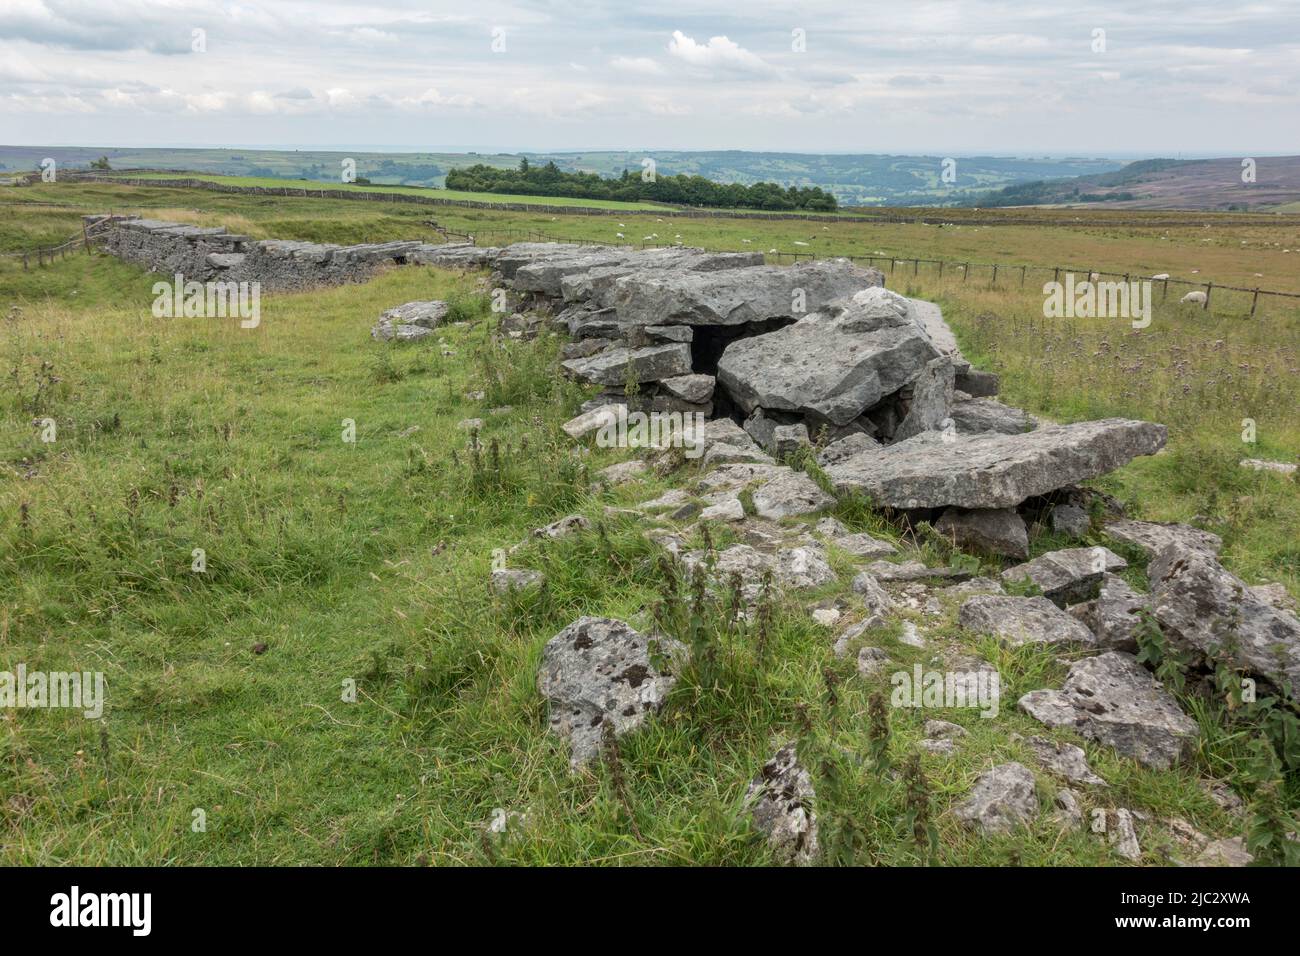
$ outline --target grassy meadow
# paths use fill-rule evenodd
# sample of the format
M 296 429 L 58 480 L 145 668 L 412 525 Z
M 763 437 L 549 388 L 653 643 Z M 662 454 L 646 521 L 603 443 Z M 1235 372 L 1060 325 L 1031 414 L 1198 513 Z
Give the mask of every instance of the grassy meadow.
M 263 298 L 261 326 L 245 331 L 236 320 L 153 318 L 149 275 L 108 257 L 81 253 L 31 271 L 0 257 L 0 316 L 5 372 L 0 411 L 0 669 L 104 671 L 109 689 L 104 720 L 58 710 L 0 710 L 0 864 L 765 864 L 769 856 L 743 813 L 744 787 L 780 742 L 795 738 L 815 777 L 827 861 L 858 864 L 1111 865 L 1123 862 L 1088 832 L 1063 833 L 1046 820 L 1010 837 L 975 838 L 947 812 L 983 770 L 1011 758 L 1036 767 L 1023 738 L 1045 731 L 1013 705 L 1026 690 L 1058 685 L 1066 673 L 1058 649 L 1006 650 L 961 632 L 951 603 L 920 651 L 899 642 L 897 622 L 872 636 L 903 668 L 949 651 L 985 654 L 1003 673 L 1002 709 L 995 721 L 970 710 L 889 712 L 884 730 L 871 697 L 888 689 L 887 675 L 861 679 L 805 606 L 847 592 L 852 562 L 833 553 L 841 583 L 767 608 L 771 623 L 742 625 L 662 572 L 644 521 L 604 510 L 648 500 L 685 479 L 677 473 L 596 492 L 588 475 L 627 453 L 604 449 L 577 456 L 559 428 L 584 397 L 553 371 L 559 337 L 507 343 L 494 338 L 484 276 L 406 266 L 359 285 Z M 1035 284 L 897 267 L 888 287 L 940 301 L 971 359 L 1002 374 L 1004 399 L 1060 422 L 1120 414 L 1168 423 L 1169 449 L 1097 482 L 1143 518 L 1193 520 L 1225 537 L 1224 564 L 1251 582 L 1279 581 L 1300 596 L 1300 485 L 1236 465 L 1245 456 L 1296 462 L 1300 449 L 1300 306 L 1266 305 L 1252 321 L 1234 299 L 1206 312 L 1167 300 L 1143 331 L 1114 320 L 1045 321 Z M 621 231 L 715 248 L 1062 264 L 1300 291 L 1300 225 L 1281 216 L 1238 227 L 1131 228 L 1073 222 L 1074 212 L 1033 227 L 846 224 L 636 217 Z M 515 231 L 612 242 L 618 217 L 560 217 L 62 183 L 0 191 L 0 253 L 61 240 L 78 232 L 82 213 L 126 209 L 268 237 L 347 242 L 436 237 L 427 220 L 492 241 Z M 644 629 L 691 603 L 718 653 L 684 675 L 661 712 L 604 763 L 572 776 L 534 684 L 543 644 L 580 614 L 610 615 Z M 1225 781 L 1248 801 L 1253 820 L 1272 812 L 1253 742 L 1258 730 L 1189 699 L 1205 739 L 1188 767 L 1155 772 L 1088 744 L 1089 762 L 1112 786 L 1085 794 L 1085 806 L 1142 809 L 1143 864 L 1164 863 L 1179 852 L 1162 821 L 1178 816 L 1212 837 L 1241 835 L 1247 823 L 1210 799 L 1207 781 Z M 598 524 L 589 534 L 523 546 L 509 562 L 545 572 L 543 594 L 501 599 L 485 587 L 494 551 L 523 541 L 529 530 L 576 510 Z M 383 308 L 429 297 L 453 301 L 459 323 L 410 346 L 374 343 L 367 332 Z M 914 755 L 925 718 L 939 716 L 969 730 L 954 756 Z M 916 547 L 854 499 L 834 510 L 849 525 Z M 502 837 L 485 830 L 497 807 L 527 815 Z M 1036 528 L 1034 554 L 1066 544 Z M 460 422 L 483 419 L 477 454 Z M 1300 806 L 1294 778 L 1283 787 L 1285 813 Z M 57 442 L 41 442 L 40 420 L 57 422 Z M 1257 423 L 1256 443 L 1242 443 L 1243 419 Z M 1045 804 L 1058 783 L 1039 774 Z

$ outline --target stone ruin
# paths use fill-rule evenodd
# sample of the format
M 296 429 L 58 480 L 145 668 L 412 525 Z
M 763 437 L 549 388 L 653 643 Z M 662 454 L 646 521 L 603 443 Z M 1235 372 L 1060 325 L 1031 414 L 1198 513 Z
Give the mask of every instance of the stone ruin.
M 1023 411 L 997 401 L 998 378 L 976 368 L 963 356 L 937 305 L 885 290 L 883 273 L 838 258 L 785 267 L 764 265 L 761 253 L 719 253 L 680 247 L 646 250 L 558 243 L 522 243 L 485 252 L 496 282 L 513 290 L 520 311 L 503 323 L 517 336 L 538 328 L 545 317 L 570 336 L 560 368 L 571 377 L 602 388 L 567 429 L 577 438 L 606 422 L 599 409 L 625 407 L 631 411 L 699 413 L 738 424 L 745 435 L 730 447 L 753 451 L 739 460 L 766 462 L 809 445 L 839 492 L 862 491 L 878 505 L 934 524 L 961 546 L 1018 558 L 1027 556 L 1027 524 L 1082 501 L 1074 486 L 1164 447 L 1167 431 L 1160 425 L 1119 419 L 1066 425 L 1040 424 Z M 455 264 L 461 247 L 448 247 L 448 262 Z
M 517 311 L 502 320 L 503 330 L 516 337 L 534 334 L 547 321 L 570 336 L 560 365 L 564 374 L 601 388 L 567 430 L 577 438 L 607 421 L 598 410 L 694 413 L 740 426 L 721 441 L 729 460 L 769 463 L 803 446 L 812 446 L 838 492 L 861 491 L 879 505 L 931 523 L 964 548 L 1021 558 L 1027 550 L 1027 520 L 1041 520 L 1080 502 L 1073 486 L 1164 447 L 1165 427 L 1138 421 L 1111 420 L 1064 425 L 1040 424 L 1023 411 L 997 401 L 998 378 L 965 360 L 937 305 L 886 290 L 882 272 L 836 258 L 785 267 L 766 265 L 760 252 L 715 252 L 680 246 L 652 249 L 528 241 L 501 248 L 409 241 L 344 246 L 287 240 L 254 240 L 219 229 L 136 218 L 88 216 L 105 251 L 162 273 L 202 282 L 257 281 L 270 291 L 363 281 L 385 266 L 418 264 L 450 268 L 492 268 L 494 286 L 510 289 Z M 371 333 L 376 339 L 414 340 L 428 335 L 447 315 L 443 302 L 401 304 L 384 315 Z
M 837 259 L 785 267 L 765 266 L 761 254 L 533 243 L 497 248 L 412 242 L 342 246 L 248 239 L 212 229 L 130 218 L 116 221 L 95 240 L 121 258 L 200 281 L 260 281 L 277 290 L 364 280 L 383 266 L 413 263 L 449 268 L 493 268 L 493 285 L 508 289 L 516 311 L 501 318 L 502 333 L 524 339 L 548 326 L 567 333 L 562 372 L 601 390 L 564 429 L 577 440 L 600 428 L 616 410 L 697 412 L 709 419 L 698 436 L 705 446 L 695 495 L 676 488 L 637 510 L 677 520 L 740 521 L 744 540 L 707 559 L 670 528 L 646 532 L 690 567 L 704 564 L 745 580 L 747 601 L 766 570 L 784 591 L 816 589 L 837 579 L 822 548 L 829 541 L 865 564 L 851 586 L 866 615 L 841 629 L 834 650 L 841 657 L 902 606 L 934 615 L 933 585 L 960 598 L 959 624 L 1011 647 L 1030 642 L 1082 649 L 1062 687 L 1029 691 L 1016 705 L 1047 727 L 1064 727 L 1152 768 L 1180 764 L 1196 746 L 1198 727 L 1134 656 L 1142 618 L 1150 616 L 1202 677 L 1224 662 L 1294 702 L 1300 682 L 1300 621 L 1284 588 L 1248 585 L 1218 563 L 1219 538 L 1196 528 L 1128 520 L 1103 496 L 1090 496 L 1075 486 L 1164 447 L 1166 429 L 1153 423 L 1114 419 L 1057 426 L 997 401 L 998 378 L 968 363 L 936 305 L 890 292 L 880 272 Z M 574 768 L 596 757 L 603 733 L 629 733 L 658 708 L 686 651 L 669 641 L 669 672 L 657 670 L 649 648 L 663 637 L 640 634 L 619 620 L 583 617 L 548 641 L 537 680 L 556 734 L 568 739 Z M 891 562 L 896 548 L 825 517 L 812 528 L 779 524 L 786 517 L 817 514 L 836 501 L 808 475 L 776 461 L 806 446 L 838 493 L 861 491 L 879 508 L 930 525 L 963 549 L 1019 560 L 995 580 L 915 561 Z M 764 766 L 744 797 L 756 826 L 783 862 L 808 863 L 818 856 L 812 783 L 789 744 Z M 989 770 L 954 812 L 964 824 L 992 834 L 1032 822 L 1038 814 L 1032 772 L 1014 761 Z M 1095 533 L 1147 557 L 1149 593 L 1138 593 L 1118 574 L 1128 563 L 1104 546 L 1066 548 L 1027 560 L 1030 522 L 1040 522 L 1075 540 Z M 448 318 L 445 302 L 401 304 L 381 315 L 372 337 L 400 341 L 424 338 Z M 1033 738 L 1043 768 L 1079 786 L 1105 787 L 1076 746 Z M 499 593 L 544 586 L 540 571 L 498 569 L 490 585 Z M 1107 837 L 1128 860 L 1140 855 L 1128 810 L 1120 808 Z M 925 749 L 950 754 L 959 744 L 960 726 L 927 720 Z M 1083 820 L 1074 790 L 1059 791 L 1053 817 L 1076 829 Z M 588 518 L 573 514 L 533 533 L 551 539 L 589 527 Z M 859 646 L 857 671 L 865 675 L 889 662 L 884 649 Z M 605 468 L 603 481 L 626 480 L 649 469 L 636 459 Z M 814 608 L 814 618 L 832 627 L 842 614 L 840 602 Z M 924 647 L 924 637 L 909 620 L 899 642 Z M 1002 585 L 1031 585 L 1037 596 L 1009 595 Z M 991 664 L 953 660 L 975 676 Z M 749 489 L 752 512 L 737 497 Z M 1237 845 L 1232 860 L 1250 859 Z

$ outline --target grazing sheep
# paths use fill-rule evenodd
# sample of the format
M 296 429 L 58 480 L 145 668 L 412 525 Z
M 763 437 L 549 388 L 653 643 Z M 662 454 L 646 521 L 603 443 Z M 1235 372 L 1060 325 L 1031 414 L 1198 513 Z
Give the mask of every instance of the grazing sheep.
M 808 246 L 809 244 L 803 241 L 795 240 L 793 244 L 800 246 Z
M 1089 282 L 1095 283 L 1099 280 L 1100 274 L 1096 272 L 1091 272 L 1089 275 Z
M 624 233 L 620 232 L 616 233 L 618 239 L 625 239 L 625 237 Z
M 754 240 L 750 239 L 742 239 L 741 242 L 745 244 L 750 244 Z
M 1171 276 L 1165 272 L 1160 274 L 1156 274 L 1151 277 L 1154 280 L 1168 280 Z
M 1206 293 L 1202 291 L 1192 291 L 1184 295 L 1180 300 L 1180 304 L 1204 304 L 1207 299 Z

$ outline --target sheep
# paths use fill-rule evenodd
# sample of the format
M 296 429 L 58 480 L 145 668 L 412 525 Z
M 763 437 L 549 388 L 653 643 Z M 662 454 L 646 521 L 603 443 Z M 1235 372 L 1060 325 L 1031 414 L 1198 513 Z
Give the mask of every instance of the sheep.
M 625 239 L 625 237 L 624 233 L 620 232 L 619 231 L 616 235 L 618 239 Z
M 1100 275 L 1098 272 L 1091 272 L 1089 275 L 1089 282 L 1095 283 L 1099 281 Z
M 740 241 L 744 244 L 751 244 L 753 240 L 747 238 Z
M 1180 304 L 1204 304 L 1207 299 L 1206 293 L 1202 291 L 1191 291 L 1184 295 L 1180 300 Z
M 1170 275 L 1166 273 L 1159 273 L 1161 274 L 1156 274 L 1151 277 L 1154 280 L 1168 280 L 1170 277 Z
M 810 244 L 803 241 L 795 240 L 793 244 L 800 246 L 807 246 Z

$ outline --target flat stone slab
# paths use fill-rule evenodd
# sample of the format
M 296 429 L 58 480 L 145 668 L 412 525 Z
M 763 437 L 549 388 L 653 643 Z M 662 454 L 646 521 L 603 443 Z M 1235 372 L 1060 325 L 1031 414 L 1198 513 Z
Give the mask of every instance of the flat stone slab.
M 1002 643 L 1014 647 L 1029 643 L 1053 644 L 1067 642 L 1087 645 L 1093 643 L 1093 634 L 1088 628 L 1045 598 L 1001 595 L 977 595 L 964 602 L 959 610 L 958 620 L 962 627 L 971 632 L 997 636 Z
M 838 425 L 846 425 L 880 400 L 918 378 L 938 353 L 924 331 L 908 317 L 907 300 L 879 288 L 855 295 L 846 305 L 811 314 L 783 329 L 734 341 L 724 352 L 718 364 L 718 381 L 748 413 L 760 408 L 817 416 Z M 895 309 L 884 295 L 902 301 Z M 948 364 L 948 388 L 951 395 L 951 368 Z
M 585 358 L 566 360 L 560 366 L 570 374 L 587 382 L 606 385 L 622 385 L 631 378 L 638 382 L 653 381 L 691 374 L 691 347 L 684 343 L 670 343 L 633 349 L 613 348 Z
M 1021 697 L 1017 706 L 1049 727 L 1067 727 L 1149 767 L 1164 770 L 1187 759 L 1193 751 L 1200 732 L 1197 723 L 1181 711 L 1172 696 L 1131 655 L 1112 651 L 1074 663 L 1061 690 L 1035 690 Z
M 1219 536 L 1185 524 L 1171 523 L 1159 523 L 1131 520 L 1120 520 L 1106 524 L 1101 531 L 1104 536 L 1138 549 L 1151 558 L 1173 543 L 1187 550 L 1201 550 L 1216 556 L 1222 548 L 1222 540 Z
M 877 505 L 898 508 L 926 508 L 953 505 L 966 508 L 1011 508 L 1032 497 L 1111 472 L 1138 456 L 1154 454 L 1164 446 L 1168 433 L 1163 425 L 1123 419 L 1108 419 L 1067 425 L 1051 425 L 1020 435 L 984 434 L 963 436 L 929 432 L 877 450 L 869 450 L 825 469 L 839 492 L 858 490 L 870 495 Z
M 825 260 L 788 267 L 756 266 L 705 272 L 684 272 L 673 270 L 645 270 L 618 278 L 604 300 L 616 310 L 620 322 L 631 325 L 657 325 L 728 326 L 781 318 L 796 319 L 814 312 L 829 302 L 847 297 L 867 287 L 883 285 L 883 274 L 877 270 L 858 267 L 845 260 Z
M 1128 565 L 1125 559 L 1106 548 L 1099 547 L 1064 549 L 1046 553 L 1030 561 L 1004 570 L 1001 577 L 1007 584 L 1028 581 L 1040 588 L 1044 596 L 1061 607 L 1096 597 L 1104 574 L 1125 569 Z

